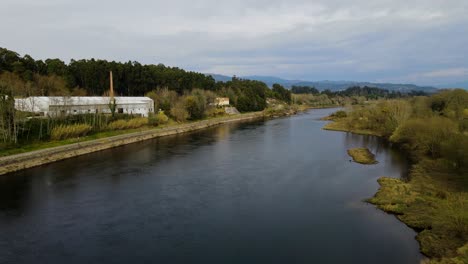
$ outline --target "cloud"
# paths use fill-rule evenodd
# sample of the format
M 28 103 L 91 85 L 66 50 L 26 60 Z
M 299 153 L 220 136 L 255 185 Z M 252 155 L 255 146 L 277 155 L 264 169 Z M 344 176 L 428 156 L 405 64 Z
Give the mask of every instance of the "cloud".
M 460 77 L 468 77 L 468 68 L 451 68 L 449 69 L 445 69 L 422 73 L 419 75 L 423 77 L 434 78 L 441 78 Z
M 195 70 L 233 75 L 254 74 L 276 75 L 287 78 L 322 79 L 380 80 L 399 79 L 406 81 L 436 79 L 429 76 L 413 77 L 418 74 L 447 69 L 468 68 L 468 1 L 460 0 L 392 0 L 369 1 L 359 0 L 350 1 L 344 0 L 295 1 L 277 0 L 236 1 L 204 0 L 197 1 L 177 0 L 170 1 L 154 0 L 115 1 L 69 0 L 2 0 L 0 15 L 0 46 L 41 58 L 58 57 L 67 60 L 74 58 L 101 58 L 125 61 L 138 60 L 144 63 L 162 63 Z M 453 75 L 448 77 L 458 82 L 467 76 Z

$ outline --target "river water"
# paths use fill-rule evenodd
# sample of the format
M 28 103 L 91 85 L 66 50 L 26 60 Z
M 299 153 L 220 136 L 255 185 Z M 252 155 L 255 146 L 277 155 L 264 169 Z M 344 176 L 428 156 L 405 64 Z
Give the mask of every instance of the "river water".
M 376 137 L 321 130 L 324 124 L 319 118 L 331 113 L 335 109 L 321 109 L 286 118 L 225 125 L 199 132 L 151 140 L 66 160 L 0 177 L 0 263 L 264 263 L 418 263 L 421 258 L 414 231 L 393 217 L 362 201 L 374 194 L 378 188 L 377 180 L 379 176 L 401 177 L 406 171 L 405 158 Z M 346 152 L 349 147 L 367 147 L 377 155 L 378 165 L 361 165 L 350 161 Z

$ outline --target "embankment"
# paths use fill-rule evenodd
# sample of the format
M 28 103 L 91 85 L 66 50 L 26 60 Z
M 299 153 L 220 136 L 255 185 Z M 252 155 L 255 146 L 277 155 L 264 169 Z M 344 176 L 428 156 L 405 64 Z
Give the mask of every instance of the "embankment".
M 145 131 L 132 133 L 94 140 L 87 141 L 24 153 L 2 157 L 0 157 L 0 175 L 25 169 L 86 154 L 116 147 L 137 142 L 155 138 L 189 132 L 228 123 L 242 121 L 264 118 L 264 112 L 254 112 L 245 114 L 208 120 L 204 120 L 196 122 L 183 124 L 164 128 L 157 128 Z

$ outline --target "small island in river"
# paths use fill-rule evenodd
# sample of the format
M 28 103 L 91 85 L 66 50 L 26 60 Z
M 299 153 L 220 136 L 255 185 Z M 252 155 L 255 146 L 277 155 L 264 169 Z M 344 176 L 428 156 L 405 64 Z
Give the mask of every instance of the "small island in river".
M 375 156 L 369 149 L 365 148 L 352 148 L 354 149 L 350 149 L 347 151 L 349 155 L 353 158 L 354 161 L 358 163 L 365 164 L 369 165 L 378 163 L 379 162 L 375 160 Z

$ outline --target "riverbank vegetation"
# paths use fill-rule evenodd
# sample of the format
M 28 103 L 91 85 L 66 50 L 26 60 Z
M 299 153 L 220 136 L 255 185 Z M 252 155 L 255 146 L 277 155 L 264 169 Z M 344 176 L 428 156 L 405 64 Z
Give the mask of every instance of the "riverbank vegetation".
M 71 60 L 68 64 L 58 59 L 36 60 L 28 55 L 21 56 L 13 51 L 0 48 L 0 153 L 10 153 L 12 149 L 28 149 L 28 145 L 56 140 L 66 140 L 78 137 L 107 133 L 118 130 L 123 131 L 137 129 L 150 129 L 155 127 L 219 117 L 229 114 L 263 111 L 267 116 L 278 116 L 289 115 L 308 108 L 316 108 L 363 104 L 378 98 L 398 97 L 403 95 L 376 88 L 364 87 L 352 87 L 341 92 L 319 91 L 312 87 L 293 87 L 292 91 L 276 83 L 270 88 L 264 82 L 241 79 L 234 77 L 228 82 L 215 82 L 211 76 L 162 65 L 143 65 L 136 62 L 125 63 L 102 60 Z M 109 71 L 113 72 L 113 78 L 115 94 L 121 96 L 145 96 L 153 98 L 155 113 L 144 118 L 137 115 L 127 115 L 115 113 L 116 105 L 110 103 L 112 115 L 94 113 L 53 117 L 40 117 L 33 114 L 15 110 L 15 98 L 22 98 L 30 96 L 108 96 Z M 230 104 L 229 110 L 216 105 L 216 97 L 228 97 Z M 86 128 L 82 131 L 77 128 Z
M 407 152 L 413 164 L 408 181 L 398 179 L 384 178 L 379 179 L 381 187 L 377 194 L 368 200 L 381 209 L 394 214 L 405 223 L 419 232 L 417 239 L 420 243 L 422 252 L 430 258 L 430 263 L 467 263 L 468 257 L 468 97 L 467 90 L 446 90 L 431 96 L 419 96 L 411 98 L 395 100 L 384 100 L 348 109 L 345 114 L 341 113 L 331 117 L 334 121 L 326 126 L 326 129 L 368 133 L 383 136 Z
M 352 148 L 354 149 L 350 149 L 347 151 L 350 156 L 352 157 L 355 162 L 363 164 L 369 164 L 367 165 L 379 163 L 375 160 L 375 156 L 369 149 L 365 148 Z

